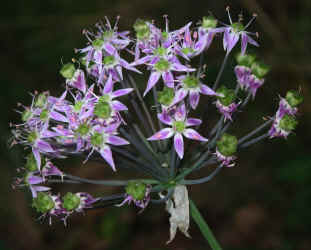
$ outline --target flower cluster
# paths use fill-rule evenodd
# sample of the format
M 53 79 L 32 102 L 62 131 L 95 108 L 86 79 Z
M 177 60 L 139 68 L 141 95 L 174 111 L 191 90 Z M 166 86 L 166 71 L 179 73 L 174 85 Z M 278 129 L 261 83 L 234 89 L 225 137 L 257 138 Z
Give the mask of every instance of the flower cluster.
M 298 123 L 298 122 L 295 117 L 298 111 L 297 107 L 303 100 L 303 98 L 299 92 L 295 91 L 288 91 L 285 98 L 280 98 L 279 107 L 274 118 L 274 120 L 271 129 L 269 130 L 269 134 L 270 138 L 277 137 L 282 137 L 287 138 L 287 137 L 296 127 Z
M 275 116 L 253 131 L 239 139 L 227 131 L 245 105 L 263 84 L 268 68 L 253 55 L 246 52 L 248 44 L 259 46 L 251 36 L 256 34 L 246 31 L 255 16 L 244 26 L 241 20 L 233 23 L 228 9 L 230 25 L 224 25 L 211 15 L 203 18 L 198 26 L 189 23 L 178 29 L 171 31 L 165 15 L 165 29 L 158 28 L 154 22 L 140 19 L 134 23 L 135 38 L 127 31 L 118 31 L 118 19 L 113 27 L 108 19 L 96 24 L 96 32 L 84 30 L 87 41 L 86 48 L 76 49 L 77 57 L 61 67 L 60 73 L 64 79 L 66 88 L 60 96 L 52 96 L 49 92 L 33 93 L 31 106 L 20 105 L 22 123 L 14 126 L 14 144 L 21 144 L 27 149 L 26 166 L 18 170 L 22 176 L 16 179 L 14 186 L 27 186 L 33 195 L 33 207 L 45 216 L 59 218 L 66 222 L 67 217 L 75 212 L 80 212 L 93 207 L 99 203 L 120 206 L 132 203 L 143 210 L 151 203 L 167 203 L 167 209 L 171 214 L 171 239 L 175 236 L 177 227 L 187 235 L 189 224 L 189 201 L 186 185 L 203 183 L 211 180 L 223 166 L 232 167 L 238 151 L 268 137 L 286 137 L 297 125 L 295 118 L 297 107 L 303 100 L 299 92 L 291 91 L 280 101 L 279 108 Z M 125 180 L 92 180 L 68 174 L 65 168 L 59 169 L 52 161 L 76 155 L 82 156 L 85 162 L 93 160 L 100 160 L 114 171 L 122 167 L 141 172 L 153 179 Z M 124 194 L 93 198 L 90 194 L 83 192 L 54 195 L 50 183 L 68 183 L 81 184 L 85 183 L 109 186 L 124 186 Z M 209 79 L 205 72 L 204 57 L 212 42 L 219 38 L 221 38 L 226 56 L 215 79 Z M 236 58 L 238 63 L 234 70 L 237 78 L 235 90 L 228 88 L 226 83 L 219 84 L 229 55 L 238 44 L 241 39 L 240 52 Z M 184 179 L 193 171 L 215 163 L 220 166 L 209 175 L 196 180 Z M 208 105 L 203 105 L 202 98 L 209 104 L 214 104 L 221 116 L 214 128 L 210 129 L 210 124 L 206 120 L 209 116 Z M 141 87 L 134 81 L 133 73 L 141 74 L 147 72 L 146 83 Z M 271 129 L 261 136 L 251 139 L 257 133 L 272 123 Z M 194 58 L 200 56 L 200 65 L 196 67 Z M 185 138 L 193 140 L 193 147 L 188 146 Z M 249 95 L 238 96 L 241 90 L 247 91 Z M 151 92 L 153 99 L 152 108 L 147 107 L 150 102 Z M 128 97 L 128 102 L 121 103 L 120 98 Z M 203 110 L 203 114 L 192 115 L 199 110 Z M 153 197 L 158 194 L 160 199 Z

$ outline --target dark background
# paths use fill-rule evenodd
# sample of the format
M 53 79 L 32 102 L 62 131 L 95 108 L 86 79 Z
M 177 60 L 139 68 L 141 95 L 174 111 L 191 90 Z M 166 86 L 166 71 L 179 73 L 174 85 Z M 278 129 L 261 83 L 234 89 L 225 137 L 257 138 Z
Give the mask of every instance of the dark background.
M 225 250 L 261 250 L 266 249 L 289 250 L 311 250 L 310 230 L 311 226 L 311 175 L 310 134 L 311 112 L 310 89 L 311 67 L 310 57 L 311 27 L 311 0 L 276 0 L 202 1 L 134 0 L 128 1 L 106 0 L 87 1 L 75 0 L 55 0 L 35 1 L 35 0 L 2 1 L 0 12 L 0 68 L 1 96 L 0 100 L 1 114 L 0 132 L 1 136 L 0 179 L 0 250 L 45 249 L 57 250 L 86 249 L 148 249 L 152 250 L 177 249 L 209 249 L 195 224 L 191 224 L 190 233 L 193 239 L 188 239 L 179 233 L 170 245 L 164 245 L 169 236 L 168 215 L 162 206 L 150 206 L 144 213 L 137 215 L 137 210 L 132 207 L 117 208 L 111 207 L 71 217 L 67 228 L 55 219 L 52 226 L 37 220 L 38 216 L 31 207 L 30 193 L 12 189 L 11 184 L 18 168 L 24 165 L 23 150 L 20 146 L 9 150 L 7 142 L 10 136 L 9 121 L 17 122 L 19 117 L 14 111 L 17 102 L 29 104 L 31 100 L 29 92 L 47 90 L 56 95 L 63 91 L 63 80 L 58 73 L 63 61 L 68 62 L 74 54 L 72 49 L 84 47 L 85 40 L 81 33 L 83 28 L 88 28 L 106 15 L 111 19 L 121 14 L 120 29 L 130 29 L 137 17 L 155 19 L 158 24 L 163 24 L 162 14 L 169 14 L 172 29 L 180 27 L 191 20 L 195 23 L 210 11 L 227 24 L 225 7 L 230 4 L 233 18 L 242 11 L 246 23 L 254 11 L 258 14 L 258 19 L 251 29 L 260 33 L 258 55 L 272 67 L 264 86 L 258 91 L 256 102 L 251 102 L 232 130 L 241 135 L 260 124 L 263 116 L 272 115 L 277 108 L 279 94 L 284 95 L 287 90 L 301 88 L 306 99 L 300 110 L 300 123 L 295 135 L 291 135 L 287 140 L 267 140 L 241 153 L 236 167 L 225 170 L 210 183 L 191 187 L 189 192 Z M 92 164 L 82 167 L 80 161 L 70 161 L 61 164 L 74 174 L 91 178 L 100 175 L 104 178 L 113 178 L 110 168 Z M 224 54 L 217 39 L 209 50 L 206 62 L 210 73 L 209 83 L 213 81 Z M 100 195 L 118 192 L 117 189 L 85 186 L 62 187 L 60 191 L 87 191 Z M 234 81 L 232 70 L 235 63 L 231 60 L 222 81 Z M 118 175 L 124 178 L 130 175 L 119 170 Z M 204 107 L 204 97 L 199 106 Z

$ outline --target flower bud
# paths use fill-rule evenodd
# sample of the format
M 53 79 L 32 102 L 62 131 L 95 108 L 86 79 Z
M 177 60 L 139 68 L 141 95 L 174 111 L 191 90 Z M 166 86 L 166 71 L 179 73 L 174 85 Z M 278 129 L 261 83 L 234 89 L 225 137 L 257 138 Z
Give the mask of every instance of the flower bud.
M 143 182 L 130 181 L 126 187 L 126 193 L 131 196 L 132 196 L 134 200 L 138 200 L 140 201 L 144 199 L 146 194 L 147 188 L 146 184 L 142 183 Z
M 33 199 L 32 207 L 34 207 L 37 211 L 42 213 L 46 213 L 53 209 L 55 205 L 55 204 L 51 196 L 46 193 L 42 192 L 39 192 L 36 198 Z
M 63 198 L 63 208 L 64 208 L 68 211 L 74 210 L 79 207 L 80 203 L 80 197 L 77 195 L 70 192 L 68 192 Z
M 157 97 L 158 95 L 158 102 L 163 105 L 168 106 L 171 104 L 174 98 L 174 90 L 173 88 L 169 88 L 165 86 L 162 91 L 159 91 Z
M 303 102 L 303 96 L 297 91 L 290 90 L 292 91 L 288 91 L 286 95 L 286 100 L 288 103 L 292 108 L 296 107 Z
M 63 66 L 60 71 L 60 73 L 64 78 L 68 79 L 72 79 L 76 70 L 74 64 L 70 63 L 68 63 L 64 65 Z
M 217 141 L 217 149 L 222 155 L 227 156 L 231 156 L 237 151 L 237 147 L 238 141 L 236 137 L 232 135 L 225 133 L 221 138 L 221 139 Z
M 281 120 L 280 119 L 279 126 L 280 128 L 288 132 L 289 132 L 295 129 L 298 124 L 298 121 L 294 118 L 296 117 L 292 116 L 285 114 Z
M 227 106 L 228 106 L 232 103 L 234 102 L 236 96 L 235 95 L 234 90 L 226 88 L 227 87 L 224 86 L 220 87 L 217 91 L 218 94 L 222 94 L 224 96 L 222 97 L 217 97 L 219 101 L 220 101 L 222 105 Z

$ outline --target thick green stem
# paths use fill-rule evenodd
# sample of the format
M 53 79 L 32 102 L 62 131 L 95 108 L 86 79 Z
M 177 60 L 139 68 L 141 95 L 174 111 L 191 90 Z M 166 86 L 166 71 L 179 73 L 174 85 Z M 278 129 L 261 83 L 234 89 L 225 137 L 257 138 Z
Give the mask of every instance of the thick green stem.
M 211 230 L 205 221 L 197 208 L 192 200 L 190 198 L 190 212 L 192 217 L 198 226 L 205 239 L 207 240 L 211 248 L 211 249 L 216 250 L 222 250 L 222 249 L 216 239 Z

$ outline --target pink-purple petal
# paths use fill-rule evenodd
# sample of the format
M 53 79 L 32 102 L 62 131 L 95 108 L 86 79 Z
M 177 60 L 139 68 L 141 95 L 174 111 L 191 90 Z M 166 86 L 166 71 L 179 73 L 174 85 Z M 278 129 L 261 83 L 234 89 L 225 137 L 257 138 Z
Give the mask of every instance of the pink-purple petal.
M 131 144 L 129 142 L 122 138 L 114 135 L 110 135 L 107 139 L 107 143 L 118 146 L 125 145 Z
M 157 72 L 152 72 L 149 78 L 148 82 L 147 87 L 143 95 L 144 97 L 151 89 L 158 81 L 161 75 L 161 73 Z
M 101 155 L 112 168 L 115 172 L 116 171 L 114 161 L 113 159 L 111 150 L 109 146 L 106 146 L 100 150 L 100 153 Z
M 166 87 L 173 88 L 174 86 L 174 78 L 172 72 L 168 71 L 167 72 L 163 72 L 162 75 L 162 76 L 164 83 L 168 86 Z
M 204 84 L 201 84 L 200 88 L 200 92 L 205 95 L 220 95 L 218 94 L 213 90 L 211 88 Z
M 204 136 L 201 136 L 198 132 L 193 129 L 188 128 L 190 129 L 185 129 L 185 132 L 184 130 L 183 135 L 189 139 L 201 141 L 205 141 L 204 142 L 208 141 L 208 139 L 203 137 Z
M 121 96 L 126 95 L 133 91 L 133 88 L 124 88 L 126 89 L 121 89 L 113 92 L 111 96 L 114 98 L 117 97 Z
M 163 113 L 158 113 L 157 116 L 159 120 L 163 123 L 167 125 L 172 125 L 172 119 L 168 114 L 167 112 L 161 112 Z
M 162 140 L 167 139 L 173 136 L 174 134 L 174 130 L 171 128 L 165 128 L 161 130 L 156 133 L 152 136 L 147 139 L 148 140 L 152 141 L 155 140 Z
M 192 108 L 192 109 L 196 109 L 196 106 L 197 108 L 199 102 L 200 96 L 199 92 L 197 91 L 190 90 L 189 97 L 190 104 Z
M 105 84 L 103 91 L 104 94 L 107 94 L 112 92 L 114 83 L 113 82 L 112 75 L 110 74 Z
M 115 100 L 113 101 L 112 102 L 112 106 L 115 111 L 124 111 L 129 109 L 122 103 L 116 100 Z
M 187 128 L 189 126 L 197 126 L 201 124 L 203 122 L 199 119 L 193 118 L 189 118 L 186 120 L 186 124 Z
M 177 153 L 180 159 L 182 159 L 184 155 L 184 144 L 182 135 L 180 133 L 176 133 L 174 137 L 174 146 L 175 150 Z

